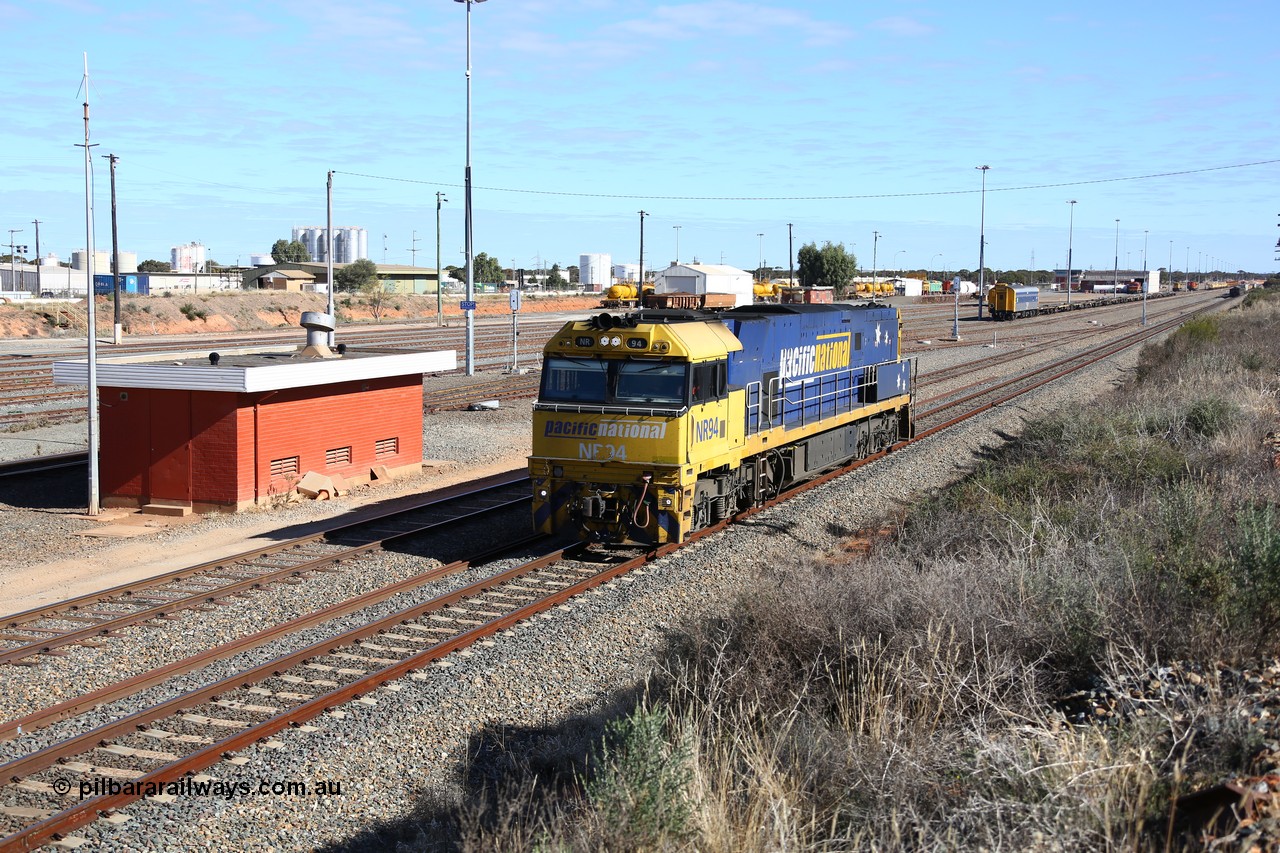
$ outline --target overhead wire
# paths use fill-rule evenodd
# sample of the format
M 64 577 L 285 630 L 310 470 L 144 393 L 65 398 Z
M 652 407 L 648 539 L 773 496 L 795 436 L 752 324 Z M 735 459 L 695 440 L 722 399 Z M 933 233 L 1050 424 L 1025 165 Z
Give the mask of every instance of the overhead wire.
M 713 196 L 663 195 L 628 193 L 594 193 L 473 185 L 473 189 L 489 191 L 564 197 L 640 200 L 693 201 L 821 201 L 928 197 L 980 193 L 978 189 L 888 193 L 797 196 Z M 1007 187 L 986 187 L 985 192 L 1007 192 L 1069 187 L 1170 177 L 1268 165 L 1280 163 L 1280 158 L 1262 161 L 1138 175 Z M 335 174 L 379 180 L 436 186 L 461 187 L 459 183 L 408 178 L 339 170 L 335 170 Z

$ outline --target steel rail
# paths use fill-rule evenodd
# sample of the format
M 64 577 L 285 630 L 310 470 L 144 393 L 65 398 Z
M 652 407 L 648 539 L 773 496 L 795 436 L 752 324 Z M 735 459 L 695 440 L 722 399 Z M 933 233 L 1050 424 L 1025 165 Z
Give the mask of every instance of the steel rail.
M 10 664 L 66 646 L 111 634 L 123 628 L 166 616 L 172 613 L 222 599 L 246 591 L 356 558 L 364 554 L 383 550 L 386 543 L 418 535 L 498 511 L 503 511 L 530 501 L 531 495 L 526 495 L 450 519 L 417 525 L 403 531 L 397 531 L 365 543 L 263 574 L 250 577 L 162 604 L 123 614 L 115 618 L 11 648 L 0 649 L 0 664 Z M 510 486 L 492 486 L 487 489 L 502 489 Z M 478 493 L 468 493 L 467 498 Z
M 904 442 L 894 448 L 926 438 L 960 422 L 1063 377 L 1089 366 L 1179 325 L 1184 321 L 1180 318 L 1175 318 L 1157 326 L 1146 328 L 1123 338 L 1121 342 L 1098 348 L 1100 352 L 1079 364 L 1065 368 L 1028 386 L 988 402 L 972 410 L 919 433 L 909 442 Z M 1017 382 L 1016 378 L 964 399 L 984 396 L 990 392 Z M 924 417 L 957 405 L 965 400 L 960 400 L 936 408 L 919 416 Z M 1059 361 L 1056 367 L 1080 360 L 1080 356 Z M 1207 312 L 1209 305 L 1193 314 Z
M 189 567 L 182 568 L 141 580 L 126 583 L 8 615 L 0 618 L 0 627 L 17 628 L 21 624 L 44 618 L 57 618 L 58 614 L 73 612 L 81 607 L 106 602 L 116 597 L 182 579 L 191 575 L 230 568 L 235 564 L 310 543 L 347 528 L 383 519 L 409 509 L 421 509 L 438 502 L 466 496 L 468 487 L 488 488 L 513 485 L 528 477 L 525 469 L 512 469 L 471 482 L 417 495 L 407 502 L 397 502 L 370 510 L 358 510 L 340 524 L 320 529 L 314 533 Z
M 957 399 L 940 407 L 921 413 L 922 417 L 984 395 L 1000 388 L 1008 386 L 1070 362 L 1084 355 L 1069 356 L 1044 366 L 988 387 L 981 391 Z M 912 401 L 916 405 L 922 405 L 951 397 L 967 389 L 987 385 L 992 380 L 979 380 L 948 392 L 918 401 Z M 1165 320 L 1156 326 L 1130 333 L 1118 340 L 1125 341 L 1132 337 L 1147 334 L 1150 328 L 1155 328 L 1157 332 L 1162 332 L 1174 325 L 1181 324 L 1187 314 Z M 1058 344 L 1053 343 L 1034 351 L 1033 355 Z M 1206 308 L 1190 312 L 1190 316 L 1195 316 Z M 1103 346 L 1114 346 L 1117 342 L 1113 340 Z M 1027 354 L 1024 350 L 1020 355 Z M 927 377 L 932 380 L 933 375 Z
M 398 515 L 464 499 L 474 494 L 510 488 L 528 479 L 528 472 L 518 469 L 489 476 L 460 487 L 456 486 L 417 496 L 411 501 L 356 513 L 340 523 L 303 536 L 193 566 L 181 568 L 152 577 L 119 585 L 13 614 L 0 619 L 0 627 L 19 630 L 25 625 L 45 619 L 59 619 L 88 606 L 110 602 L 141 592 L 200 575 L 237 570 L 238 565 L 316 543 L 323 543 L 345 531 L 393 518 Z M 225 587 L 201 591 L 201 596 L 208 600 L 224 596 Z M 260 573 L 244 580 L 251 583 L 259 583 L 271 573 Z M 285 572 L 296 570 L 296 566 L 284 567 Z M 173 609 L 172 604 L 167 602 L 161 608 Z
M 88 752 L 104 742 L 139 730 L 190 707 L 214 700 L 222 693 L 249 686 L 351 644 L 532 573 L 562 559 L 571 545 L 467 586 L 296 651 L 1 765 L 1 779 L 18 781 L 70 757 Z M 135 790 L 150 783 L 163 784 L 215 764 L 234 751 L 313 718 L 337 705 L 360 697 L 374 689 L 424 667 L 450 653 L 525 620 L 649 561 L 649 554 L 616 565 L 515 610 L 320 695 L 132 780 Z M 124 792 L 88 798 L 50 817 L 0 839 L 0 848 L 29 850 L 89 822 L 116 807 L 142 797 Z
M 539 534 L 534 534 L 519 540 L 503 544 L 466 558 L 438 566 L 430 570 L 367 592 L 352 598 L 196 654 L 12 720 L 0 722 L 0 741 L 9 740 L 24 733 L 36 730 L 132 694 L 208 664 L 263 645 L 276 639 L 355 612 L 409 590 L 470 568 L 477 563 L 488 561 L 512 549 L 535 545 L 548 538 Z
M 51 454 L 43 456 L 32 457 L 0 463 L 0 477 L 20 476 L 46 472 L 58 469 L 83 465 L 87 462 L 87 452 L 80 451 L 60 454 Z

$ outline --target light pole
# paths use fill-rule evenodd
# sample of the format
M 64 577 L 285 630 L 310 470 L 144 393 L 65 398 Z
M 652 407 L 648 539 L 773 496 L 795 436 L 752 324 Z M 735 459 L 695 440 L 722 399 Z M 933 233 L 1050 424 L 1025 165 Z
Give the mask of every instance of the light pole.
M 930 260 L 930 269 L 926 271 L 926 278 L 932 273 L 933 269 L 933 261 L 938 258 L 941 257 L 941 253 L 936 253 Z
M 1170 278 L 1170 290 L 1172 293 L 1172 262 L 1173 240 L 1169 240 L 1169 250 L 1167 270 L 1167 274 Z
M 982 319 L 985 294 L 985 180 L 986 172 L 990 169 L 989 165 L 982 165 L 974 168 L 981 171 L 982 177 L 980 213 L 980 243 L 979 266 L 979 289 L 978 318 Z
M 906 252 L 906 250 L 897 250 L 894 261 L 896 273 L 898 278 L 901 278 L 901 274 L 902 270 L 898 263 L 898 256 Z
M 448 201 L 442 191 L 437 191 L 437 224 L 436 257 L 437 291 L 437 326 L 443 326 L 442 292 L 443 284 L 443 279 L 441 267 L 441 218 L 442 204 Z
M 1115 250 L 1113 274 L 1113 289 L 1112 294 L 1113 298 L 1117 295 L 1118 281 L 1118 253 L 1119 231 L 1119 224 L 1120 220 L 1116 218 L 1115 246 Z
M 675 263 L 679 265 L 679 242 L 680 230 L 682 226 L 678 225 L 674 225 L 673 228 L 675 231 L 675 245 L 676 249 L 675 256 Z
M 471 80 L 472 76 L 471 57 L 470 18 L 472 4 L 482 2 L 486 0 L 454 0 L 466 4 L 466 142 L 465 165 L 464 217 L 465 285 L 465 298 L 467 306 L 464 310 L 466 325 L 465 348 L 465 372 L 469 377 L 475 374 L 474 339 L 474 309 L 470 307 L 474 304 L 474 275 L 472 197 L 471 134 Z
M 1069 307 L 1071 303 L 1072 281 L 1073 275 L 1072 254 L 1074 207 L 1078 200 L 1068 200 L 1070 206 L 1069 227 L 1069 243 L 1067 263 L 1067 304 Z
M 336 315 L 334 303 L 334 281 L 333 256 L 334 252 L 332 190 L 334 170 L 328 170 L 327 175 L 326 200 L 327 212 L 327 223 L 325 235 L 326 272 L 327 280 L 327 315 L 329 323 L 336 326 Z M 329 347 L 333 347 L 335 343 L 335 329 L 331 329 L 327 334 L 327 342 Z
M 878 295 L 877 278 L 877 255 L 878 239 L 880 235 L 878 231 L 873 231 L 873 278 L 872 297 Z
M 1141 325 L 1145 326 L 1147 324 L 1146 309 L 1147 292 L 1149 289 L 1147 252 L 1148 246 L 1148 230 L 1144 229 L 1143 266 L 1144 277 L 1142 284 L 1142 312 Z
M 762 264 L 763 264 L 762 255 L 762 247 L 763 233 L 757 233 L 758 241 L 758 254 L 757 275 L 761 281 L 763 279 Z
M 112 269 L 114 310 L 113 325 L 113 343 L 117 345 L 122 344 L 122 329 L 118 249 L 117 223 L 116 184 L 115 178 L 116 166 L 119 158 L 113 154 L 101 155 L 109 160 L 110 176 L 112 242 Z

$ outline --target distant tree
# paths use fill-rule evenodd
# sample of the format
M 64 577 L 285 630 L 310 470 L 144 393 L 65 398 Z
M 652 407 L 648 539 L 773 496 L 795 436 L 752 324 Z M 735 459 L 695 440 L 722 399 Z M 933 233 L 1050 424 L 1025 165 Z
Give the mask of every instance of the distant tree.
M 334 284 L 336 290 L 346 292 L 365 292 L 366 288 L 370 287 L 370 282 L 378 283 L 378 272 L 375 263 L 368 259 L 359 259 L 340 268 L 334 273 Z
M 558 264 L 553 264 L 548 276 L 546 284 L 548 289 L 562 289 L 570 284 L 562 275 Z
M 570 265 L 567 269 L 570 284 L 580 284 L 580 271 L 578 266 L 574 265 Z
M 288 241 L 279 238 L 272 246 L 271 254 L 276 264 L 290 262 L 296 263 L 311 261 L 311 257 L 305 245 L 298 240 Z
M 843 299 L 856 269 L 856 257 L 845 250 L 843 244 L 833 244 L 828 241 L 819 249 L 814 243 L 808 243 L 801 247 L 797 254 L 797 276 L 801 285 L 807 287 L 833 287 L 836 299 Z
M 137 265 L 138 272 L 149 273 L 171 272 L 171 265 L 167 262 L 151 259 L 142 261 Z
M 503 267 L 497 259 L 483 252 L 473 256 L 473 282 L 478 283 L 498 283 L 505 280 Z M 456 280 L 465 281 L 465 267 L 448 267 L 449 275 Z

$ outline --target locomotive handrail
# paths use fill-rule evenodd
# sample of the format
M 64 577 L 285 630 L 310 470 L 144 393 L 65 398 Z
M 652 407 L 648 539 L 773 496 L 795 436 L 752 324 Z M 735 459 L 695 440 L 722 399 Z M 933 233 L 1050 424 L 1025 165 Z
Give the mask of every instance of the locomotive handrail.
M 616 406 L 534 402 L 534 409 L 541 411 L 550 411 L 580 414 L 617 414 L 639 416 L 666 417 L 681 417 L 689 411 L 688 405 L 677 408 L 647 407 Z

